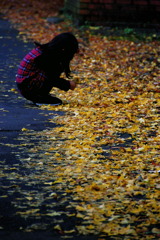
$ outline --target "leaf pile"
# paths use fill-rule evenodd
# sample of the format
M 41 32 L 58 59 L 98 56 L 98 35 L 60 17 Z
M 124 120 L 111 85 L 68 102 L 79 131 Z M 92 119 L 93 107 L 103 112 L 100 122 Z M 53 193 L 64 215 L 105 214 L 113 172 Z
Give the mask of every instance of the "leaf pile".
M 160 208 L 159 201 L 160 197 L 159 138 L 159 91 L 160 69 L 160 46 L 158 41 L 136 43 L 129 41 L 110 41 L 105 37 L 88 34 L 89 43 L 85 50 L 83 57 L 76 56 L 72 62 L 73 79 L 79 83 L 75 91 L 62 92 L 54 89 L 53 93 L 65 101 L 64 105 L 56 107 L 48 106 L 50 120 L 59 126 L 39 133 L 39 137 L 45 136 L 45 141 L 40 142 L 38 146 L 32 147 L 31 153 L 40 154 L 32 162 L 32 158 L 27 161 L 27 166 L 41 169 L 38 175 L 33 173 L 32 178 L 36 181 L 43 181 L 47 188 L 56 191 L 49 194 L 56 198 L 55 192 L 63 192 L 68 203 L 68 216 L 73 214 L 79 221 L 75 229 L 81 234 L 100 234 L 101 238 L 112 235 L 112 239 L 156 239 L 160 238 L 159 224 L 159 216 Z M 36 32 L 36 37 L 31 31 L 32 17 L 29 24 L 26 19 L 24 20 L 32 39 L 50 39 L 49 34 L 54 27 L 58 33 L 60 27 L 63 31 L 63 25 L 47 25 L 48 32 L 46 32 L 46 25 L 41 25 L 43 20 L 40 16 L 37 21 L 41 26 Z M 31 214 L 37 216 L 35 209 L 28 212 L 19 211 L 19 214 L 27 216 Z M 52 111 L 65 111 L 65 115 L 55 117 Z M 61 232 L 61 223 L 54 227 Z M 56 213 L 51 211 L 47 214 L 54 217 Z M 15 10 L 10 17 L 15 18 Z M 76 209 L 76 213 L 72 213 L 71 208 Z M 32 195 L 28 200 L 32 202 Z
M 63 0 L 59 0 L 55 1 L 49 0 L 46 2 L 42 0 L 36 1 L 38 0 L 27 0 L 29 1 L 24 0 L 20 1 L 16 0 L 11 1 L 9 0 L 2 0 L 0 4 L 1 10 L 0 8 L 0 12 L 4 15 L 4 17 L 10 20 L 19 31 L 20 36 L 23 37 L 23 41 L 28 41 L 28 39 L 36 40 L 34 41 L 39 41 L 44 43 L 50 40 L 54 37 L 53 36 L 58 34 L 62 31 L 62 27 L 65 28 L 66 24 L 67 23 L 63 22 L 57 26 L 53 24 L 48 23 L 47 18 L 50 17 L 55 17 L 58 15 L 58 11 L 63 7 Z
M 110 235 L 131 235 L 135 239 L 147 235 L 147 237 L 154 235 L 156 230 L 159 235 L 159 230 L 157 229 L 159 218 L 159 206 L 158 204 L 160 195 L 159 168 L 159 128 L 158 124 L 159 98 L 159 61 L 158 56 L 160 49 L 157 42 L 147 43 L 136 43 L 125 41 L 109 41 L 105 38 L 90 37 L 90 46 L 84 58 L 79 65 L 78 69 L 81 83 L 76 91 L 65 94 L 58 92 L 60 97 L 70 102 L 63 106 L 57 107 L 56 110 L 65 110 L 65 117 L 57 117 L 56 122 L 61 125 L 49 132 L 49 136 L 54 138 L 53 144 L 47 150 L 48 156 L 59 164 L 54 166 L 57 176 L 56 185 L 72 195 L 74 201 L 70 204 L 77 209 L 77 216 L 83 219 L 82 225 L 77 227 L 79 232 L 87 234 L 99 232 Z M 74 63 L 77 67 L 76 59 Z

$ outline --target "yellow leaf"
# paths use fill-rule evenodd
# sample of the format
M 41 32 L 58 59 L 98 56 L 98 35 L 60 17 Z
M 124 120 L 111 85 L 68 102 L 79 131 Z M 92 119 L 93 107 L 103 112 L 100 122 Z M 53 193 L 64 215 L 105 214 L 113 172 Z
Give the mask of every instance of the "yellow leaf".
M 62 231 L 61 227 L 58 223 L 55 227 L 54 225 L 54 229 L 60 231 Z
M 96 228 L 95 227 L 94 225 L 91 225 L 87 226 L 87 230 L 88 229 L 92 230 Z
M 30 201 L 33 200 L 33 197 L 26 197 L 26 199 Z
M 28 215 L 33 214 L 39 211 L 41 209 L 32 209 L 22 212 L 17 212 L 17 214 L 24 215 Z
M 85 211 L 85 208 L 79 205 L 77 207 L 76 205 L 76 210 L 81 211 Z
M 28 129 L 26 128 L 22 128 L 21 131 L 28 131 Z
M 61 156 L 57 151 L 55 154 L 56 158 L 57 157 Z
M 80 213 L 77 213 L 76 217 L 79 218 L 80 218 L 84 219 L 84 215 Z
M 119 234 L 123 235 L 128 234 L 128 232 L 130 229 L 130 225 L 126 226 L 128 227 L 121 227 L 119 230 Z
M 51 217 L 56 216 L 60 216 L 62 214 L 58 212 L 50 212 L 52 213 L 47 213 L 46 215 Z
M 156 234 L 160 234 L 160 229 L 156 228 L 153 228 L 152 231 L 152 233 Z
M 64 233 L 69 234 L 74 233 L 76 231 L 73 229 L 71 230 L 65 230 Z
M 132 119 L 131 115 L 132 114 L 127 111 L 126 114 L 130 121 Z

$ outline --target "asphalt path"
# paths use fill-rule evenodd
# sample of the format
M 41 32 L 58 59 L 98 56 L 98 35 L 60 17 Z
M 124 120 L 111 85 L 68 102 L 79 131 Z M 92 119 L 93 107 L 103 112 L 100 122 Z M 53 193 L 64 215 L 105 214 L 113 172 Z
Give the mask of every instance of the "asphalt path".
M 33 218 L 28 219 L 22 218 L 16 215 L 16 204 L 18 204 L 17 199 L 23 199 L 20 191 L 24 191 L 28 188 L 33 191 L 41 189 L 39 181 L 33 185 L 34 181 L 29 185 L 25 182 L 13 178 L 16 171 L 20 171 L 21 176 L 25 176 L 32 174 L 33 169 L 25 169 L 21 160 L 28 157 L 25 145 L 25 152 L 21 145 L 27 138 L 23 140 L 25 133 L 21 130 L 26 129 L 36 131 L 41 131 L 50 128 L 56 127 L 56 125 L 48 121 L 48 110 L 43 110 L 21 97 L 16 91 L 15 77 L 19 63 L 24 56 L 35 46 L 30 42 L 25 43 L 18 37 L 18 33 L 7 20 L 0 19 L 0 63 L 1 61 L 0 70 L 0 170 L 0 240 L 16 240 L 20 239 L 27 240 L 58 240 L 62 239 L 60 234 L 53 231 L 52 220 L 54 219 L 44 217 L 38 220 Z M 47 230 L 38 228 L 36 231 L 29 232 L 25 232 L 20 229 L 27 228 L 28 225 L 34 225 L 36 222 L 37 225 L 48 226 Z M 99 239 L 95 236 L 82 236 L 74 234 L 70 239 L 83 240 L 92 240 Z M 71 221 L 67 219 L 64 219 L 64 224 L 70 226 L 74 225 L 76 220 Z M 34 139 L 27 139 L 36 145 L 40 139 L 35 137 Z M 60 205 L 55 206 L 56 211 L 66 207 Z M 55 112 L 55 114 L 63 114 L 63 112 Z M 41 211 L 45 211 L 43 205 Z M 17 186 L 21 190 L 16 190 Z
M 6 176 L 3 175 L 3 170 L 8 167 L 10 168 L 15 166 L 15 164 L 20 164 L 20 158 L 17 157 L 17 152 L 19 155 L 24 155 L 23 151 L 18 147 L 21 143 L 19 136 L 22 132 L 23 129 L 28 129 L 36 131 L 40 131 L 50 127 L 54 127 L 54 124 L 50 124 L 46 116 L 47 111 L 40 109 L 24 99 L 18 94 L 16 92 L 15 76 L 17 71 L 18 65 L 21 60 L 28 51 L 33 48 L 33 43 L 25 43 L 18 38 L 18 33 L 8 21 L 0 19 L 0 63 L 1 61 L 0 70 L 0 159 L 1 173 L 0 186 L 1 184 L 0 192 L 1 196 L 4 196 L 6 187 L 10 185 L 9 181 Z M 14 218 L 14 214 L 16 210 L 12 204 L 14 196 L 11 196 L 7 198 L 0 197 L 0 223 L 1 227 L 0 232 L 0 240 L 15 239 L 58 239 L 59 237 L 47 232 L 41 233 L 38 232 L 34 233 L 25 233 L 17 231 L 17 230 L 20 225 L 21 219 Z M 15 147 L 13 152 L 13 145 Z M 26 170 L 21 169 L 22 171 Z M 38 139 L 34 142 L 38 141 Z

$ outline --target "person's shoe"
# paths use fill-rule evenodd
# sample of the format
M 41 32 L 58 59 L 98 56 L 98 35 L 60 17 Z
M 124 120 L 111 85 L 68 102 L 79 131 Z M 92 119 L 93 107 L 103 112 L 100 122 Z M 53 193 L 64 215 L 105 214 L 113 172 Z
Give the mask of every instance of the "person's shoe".
M 61 105 L 61 103 L 34 103 L 34 105 L 39 106 L 44 106 L 47 105 L 45 106 L 50 105 L 56 106 Z
M 61 105 L 63 103 L 62 100 L 56 97 L 50 96 L 51 97 L 49 101 L 51 105 Z
M 42 99 L 38 101 L 35 101 L 34 104 L 38 105 L 36 106 L 49 105 L 47 104 L 56 106 L 58 105 L 61 105 L 63 103 L 62 100 L 59 99 L 59 98 L 51 96 L 52 95 L 48 95 L 45 99 L 42 100 Z

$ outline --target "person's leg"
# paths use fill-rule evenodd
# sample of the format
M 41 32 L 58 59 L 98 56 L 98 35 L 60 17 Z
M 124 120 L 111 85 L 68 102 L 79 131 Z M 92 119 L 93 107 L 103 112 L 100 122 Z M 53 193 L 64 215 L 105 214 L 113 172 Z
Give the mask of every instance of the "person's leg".
M 22 96 L 26 98 L 28 100 L 32 101 L 33 103 L 50 104 L 55 104 L 57 105 L 62 104 L 62 101 L 58 98 L 52 96 L 48 93 L 47 93 L 45 88 L 42 88 L 41 90 L 35 87 L 35 84 L 33 84 L 33 81 L 32 81 L 27 80 L 20 84 L 17 84 L 19 90 Z
M 48 94 L 49 95 L 44 95 L 32 97 L 31 99 L 31 96 L 29 100 L 33 101 L 36 105 L 36 103 L 49 104 L 53 104 L 58 105 L 62 104 L 62 100 L 58 99 L 60 98 L 54 97 L 52 96 Z

